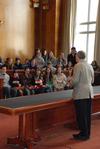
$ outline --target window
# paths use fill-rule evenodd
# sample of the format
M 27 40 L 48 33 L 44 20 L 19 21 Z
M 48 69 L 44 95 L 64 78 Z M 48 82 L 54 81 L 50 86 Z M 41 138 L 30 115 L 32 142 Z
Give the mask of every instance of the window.
M 100 0 L 87 0 L 81 1 L 83 0 L 77 0 L 77 7 L 76 24 L 76 28 L 75 35 L 74 44 L 77 49 L 77 51 L 82 50 L 86 52 L 87 60 L 90 64 L 93 60 L 94 56 L 94 45 L 95 39 L 96 23 L 97 12 L 98 6 L 98 1 Z

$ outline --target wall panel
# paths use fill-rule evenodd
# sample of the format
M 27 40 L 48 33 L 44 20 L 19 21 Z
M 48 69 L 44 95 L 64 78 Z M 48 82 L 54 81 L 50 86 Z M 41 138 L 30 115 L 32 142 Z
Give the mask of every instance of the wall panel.
M 28 0 L 0 0 L 0 19 L 2 19 L 4 20 L 4 24 L 1 24 L 0 27 L 0 56 L 4 57 L 4 58 L 9 56 L 10 57 L 14 57 L 18 56 L 23 57 L 21 58 L 28 56 L 26 57 L 31 57 L 33 53 L 34 43 L 34 9 L 31 9 L 29 5 L 30 5 Z

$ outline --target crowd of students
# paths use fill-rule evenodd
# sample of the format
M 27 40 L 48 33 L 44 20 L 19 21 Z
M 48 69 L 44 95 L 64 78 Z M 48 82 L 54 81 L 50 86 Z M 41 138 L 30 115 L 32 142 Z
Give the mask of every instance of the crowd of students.
M 71 52 L 66 58 L 63 52 L 62 52 L 57 59 L 51 50 L 49 53 L 45 50 L 41 51 L 40 49 L 37 49 L 35 54 L 31 60 L 26 59 L 24 64 L 21 63 L 21 59 L 20 58 L 16 58 L 14 63 L 12 58 L 7 58 L 5 62 L 4 63 L 0 57 L 0 65 L 1 69 L 0 76 L 1 77 L 4 79 L 3 84 L 3 92 L 4 98 L 16 97 L 19 96 L 36 94 L 50 92 L 54 91 L 58 91 L 71 88 L 69 84 L 70 77 L 72 77 L 73 72 L 73 68 L 76 63 L 76 57 L 75 59 L 76 52 L 76 48 L 74 47 L 71 48 Z M 23 70 L 24 68 L 24 74 L 20 76 L 18 72 L 18 70 Z M 7 72 L 8 69 L 12 70 L 13 74 L 10 76 Z

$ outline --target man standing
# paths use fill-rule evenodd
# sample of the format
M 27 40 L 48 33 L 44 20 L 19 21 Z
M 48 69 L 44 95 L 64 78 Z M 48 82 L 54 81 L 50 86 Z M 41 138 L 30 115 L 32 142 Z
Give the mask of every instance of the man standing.
M 76 63 L 76 54 L 77 52 L 75 47 L 73 47 L 71 48 L 71 52 L 72 53 L 68 54 L 67 59 L 67 63 L 72 65 L 73 67 Z
M 85 140 L 89 139 L 90 135 L 91 125 L 91 100 L 93 97 L 93 89 L 91 84 L 93 83 L 94 79 L 94 72 L 92 66 L 88 64 L 85 60 L 85 53 L 83 51 L 79 51 L 76 55 L 76 59 L 77 63 L 74 68 L 73 79 L 72 77 L 72 82 L 71 82 L 73 86 L 73 97 L 75 105 L 77 121 L 78 125 L 80 131 L 79 134 L 75 134 L 73 135 L 74 139 L 79 140 Z

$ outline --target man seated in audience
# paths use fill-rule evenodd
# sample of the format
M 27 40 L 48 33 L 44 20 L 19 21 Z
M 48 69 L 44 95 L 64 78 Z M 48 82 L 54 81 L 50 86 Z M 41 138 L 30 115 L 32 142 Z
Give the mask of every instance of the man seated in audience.
M 23 89 L 21 79 L 17 71 L 15 70 L 13 74 L 10 79 L 11 91 L 11 97 L 13 97 L 22 96 L 23 94 Z
M 26 68 L 23 76 L 22 77 L 22 83 L 24 87 L 24 95 L 27 95 L 34 94 L 34 90 L 32 86 L 32 80 L 33 78 L 31 73 L 30 68 Z
M 4 79 L 3 82 L 3 92 L 4 98 L 10 98 L 11 96 L 10 95 L 11 87 L 9 83 L 10 79 L 10 77 L 6 72 L 6 67 L 7 66 L 3 65 L 1 70 L 0 77 Z
M 7 68 L 8 69 L 12 69 L 13 71 L 14 66 L 13 59 L 11 58 L 7 58 L 5 62 L 5 64 Z
M 22 69 L 23 67 L 21 61 L 21 59 L 20 58 L 16 58 L 15 60 L 14 69 Z
M 40 69 L 41 69 L 45 66 L 45 62 L 42 56 L 40 49 L 37 49 L 36 51 L 36 55 L 35 56 L 31 61 L 31 66 L 32 68 L 36 68 L 36 67 Z

